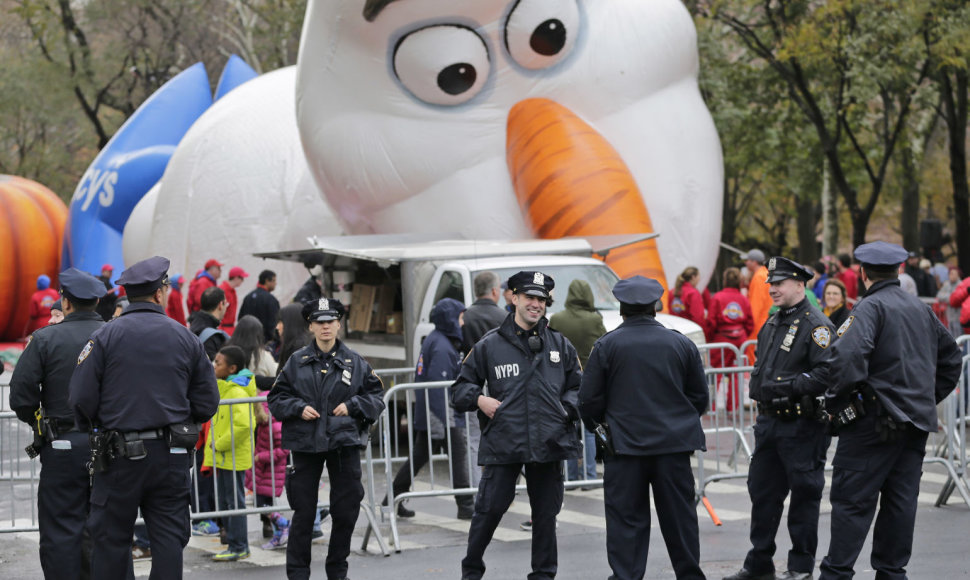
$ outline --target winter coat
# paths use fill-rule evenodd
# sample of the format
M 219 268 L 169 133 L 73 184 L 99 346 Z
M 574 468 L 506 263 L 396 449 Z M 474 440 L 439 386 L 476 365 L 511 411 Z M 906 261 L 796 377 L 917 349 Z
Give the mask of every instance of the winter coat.
M 462 332 L 464 339 L 464 351 L 469 351 L 485 333 L 501 325 L 507 315 L 508 311 L 500 307 L 489 298 L 480 298 L 465 310 Z
M 667 306 L 669 313 L 692 321 L 703 327 L 704 323 L 704 304 L 700 293 L 693 285 L 685 281 L 681 287 L 679 296 L 675 296 L 673 292 L 669 293 Z
M 253 429 L 255 422 L 251 403 L 238 403 L 229 405 L 220 404 L 217 412 L 212 421 L 205 447 L 204 466 L 213 466 L 220 469 L 243 471 L 252 468 L 253 438 Z M 256 396 L 256 387 L 253 374 L 246 368 L 238 373 L 218 382 L 220 400 L 236 399 Z M 213 454 L 213 440 L 215 449 Z
M 170 291 L 166 307 L 166 314 L 171 318 L 184 326 L 187 324 L 184 306 L 183 303 L 183 297 L 180 291 L 173 288 Z
M 219 320 L 209 313 L 204 311 L 197 311 L 190 314 L 188 320 L 190 331 L 201 339 L 201 335 L 205 329 L 210 328 L 216 329 L 219 331 L 204 339 L 203 344 L 206 353 L 210 360 L 214 360 L 215 356 L 228 340 L 228 335 L 223 331 L 218 329 Z
M 456 299 L 444 298 L 435 305 L 430 314 L 431 321 L 435 326 L 435 330 L 430 333 L 423 342 L 416 369 L 416 382 L 451 381 L 456 378 L 461 362 L 460 355 L 455 345 L 461 343 L 463 339 L 459 316 L 465 309 L 464 305 Z M 449 408 L 444 388 L 430 391 L 430 397 L 426 395 L 427 391 L 421 390 L 416 391 L 416 402 L 413 417 L 414 430 L 430 431 L 432 439 L 444 439 L 446 435 L 445 424 L 450 427 L 464 425 L 463 417 L 455 417 L 453 410 Z M 431 412 L 431 422 L 429 427 L 428 408 Z
M 226 311 L 220 324 L 220 328 L 231 336 L 232 335 L 237 321 L 238 303 L 237 293 L 235 288 L 227 280 L 219 284 L 219 288 L 224 291 L 228 305 Z
M 212 276 L 203 270 L 190 282 L 187 299 L 187 309 L 190 314 L 200 310 L 201 308 L 201 296 L 206 289 L 217 286 L 217 282 Z
M 705 332 L 709 342 L 729 342 L 739 347 L 752 332 L 754 324 L 750 304 L 747 298 L 741 294 L 739 289 L 727 287 L 715 294 L 712 299 L 705 326 Z
M 38 329 L 47 326 L 51 315 L 51 308 L 55 302 L 59 299 L 58 291 L 48 288 L 43 290 L 39 290 L 33 293 L 30 300 L 29 311 L 29 322 L 24 336 L 28 336 Z
M 585 367 L 591 351 L 596 341 L 606 333 L 602 315 L 595 307 L 593 292 L 589 284 L 584 280 L 577 279 L 570 283 L 564 309 L 549 318 L 549 327 L 563 334 L 573 345 L 577 351 L 581 365 Z
M 283 422 L 282 435 L 282 446 L 292 451 L 318 453 L 361 445 L 368 426 L 377 421 L 385 406 L 383 400 L 383 385 L 366 360 L 338 339 L 333 349 L 327 353 L 321 352 L 315 341 L 293 353 L 280 373 L 268 396 L 269 409 L 275 418 Z M 308 422 L 300 418 L 306 406 L 312 406 L 321 416 Z M 335 416 L 332 411 L 342 403 L 346 404 L 349 416 Z
M 490 420 L 482 412 L 478 414 L 482 430 L 478 457 L 479 465 L 548 462 L 579 458 L 580 443 L 574 423 L 578 418 L 577 397 L 581 376 L 579 361 L 573 345 L 560 333 L 548 328 L 546 319 L 542 318 L 534 328 L 527 331 L 519 328 L 511 313 L 499 328 L 489 332 L 478 342 L 463 362 L 458 379 L 449 387 L 455 409 L 460 412 L 477 411 L 478 397 L 485 394 L 502 402 Z M 541 349 L 534 354 L 526 345 L 526 335 L 539 337 Z
M 247 472 L 245 486 L 256 493 L 267 497 L 280 496 L 284 488 L 287 464 L 290 452 L 282 447 L 282 423 L 274 420 L 266 423 L 257 424 L 255 431 L 255 464 L 252 470 Z M 269 413 L 268 403 L 261 403 L 268 417 Z M 259 395 L 267 395 L 266 390 Z M 255 477 L 255 490 L 252 484 Z

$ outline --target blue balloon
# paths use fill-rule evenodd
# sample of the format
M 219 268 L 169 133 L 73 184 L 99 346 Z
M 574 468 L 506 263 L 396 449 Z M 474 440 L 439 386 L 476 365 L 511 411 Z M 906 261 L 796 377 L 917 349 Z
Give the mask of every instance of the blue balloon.
M 72 197 L 64 239 L 62 269 L 73 267 L 83 271 L 100 273 L 102 264 L 110 263 L 118 273 L 124 269 L 122 254 L 122 233 L 126 222 L 135 206 L 161 177 L 174 150 L 191 126 L 213 103 L 207 75 L 203 63 L 197 63 L 170 80 L 145 101 L 117 132 L 84 173 Z
M 215 94 L 214 100 L 218 100 L 237 87 L 258 76 L 257 72 L 241 58 L 233 54 L 229 58 L 221 76 Z

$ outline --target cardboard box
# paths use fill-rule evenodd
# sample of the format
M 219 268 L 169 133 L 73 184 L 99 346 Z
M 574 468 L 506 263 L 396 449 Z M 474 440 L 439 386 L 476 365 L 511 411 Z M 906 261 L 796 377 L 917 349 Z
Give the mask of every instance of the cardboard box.
M 389 334 L 403 334 L 403 312 L 398 311 L 386 316 L 386 332 Z
M 395 286 L 388 284 L 376 287 L 376 294 L 373 300 L 373 315 L 371 319 L 369 330 L 372 332 L 387 332 L 387 318 L 393 311 L 396 290 Z
M 374 299 L 378 288 L 377 286 L 355 283 L 352 290 L 350 313 L 348 320 L 349 331 L 362 331 L 367 332 L 370 328 L 373 312 Z

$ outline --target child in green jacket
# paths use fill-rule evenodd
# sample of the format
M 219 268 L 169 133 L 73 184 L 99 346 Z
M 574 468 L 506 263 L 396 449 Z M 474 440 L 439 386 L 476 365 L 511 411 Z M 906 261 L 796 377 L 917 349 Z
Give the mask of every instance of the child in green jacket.
M 254 416 L 251 403 L 220 404 L 218 412 L 213 418 L 205 448 L 204 466 L 213 467 L 219 510 L 245 509 L 245 472 L 252 468 Z M 226 346 L 220 349 L 213 361 L 213 365 L 222 401 L 256 396 L 257 391 L 253 373 L 247 369 L 243 350 L 237 346 Z M 234 561 L 250 557 L 246 515 L 224 517 L 228 549 L 213 556 L 215 561 Z

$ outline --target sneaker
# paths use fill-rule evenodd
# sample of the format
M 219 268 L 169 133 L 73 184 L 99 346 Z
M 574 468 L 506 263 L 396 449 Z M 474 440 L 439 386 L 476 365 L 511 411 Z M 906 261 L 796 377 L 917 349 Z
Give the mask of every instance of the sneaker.
M 520 527 L 521 530 L 531 532 L 532 530 L 532 525 L 533 523 L 531 519 L 521 523 L 519 527 Z
M 152 560 L 151 552 L 149 548 L 143 548 L 139 546 L 135 545 L 132 548 L 132 558 L 134 561 L 143 560 Z
M 212 536 L 220 534 L 220 527 L 212 520 L 204 520 L 197 523 L 192 526 L 192 535 L 199 536 Z
M 212 556 L 212 561 L 236 561 L 248 558 L 250 557 L 250 552 L 248 549 L 240 552 L 234 552 L 230 550 L 226 550 Z
M 286 544 L 288 540 L 289 526 L 281 527 L 274 534 L 272 539 L 261 547 L 266 550 L 271 550 L 285 548 Z

